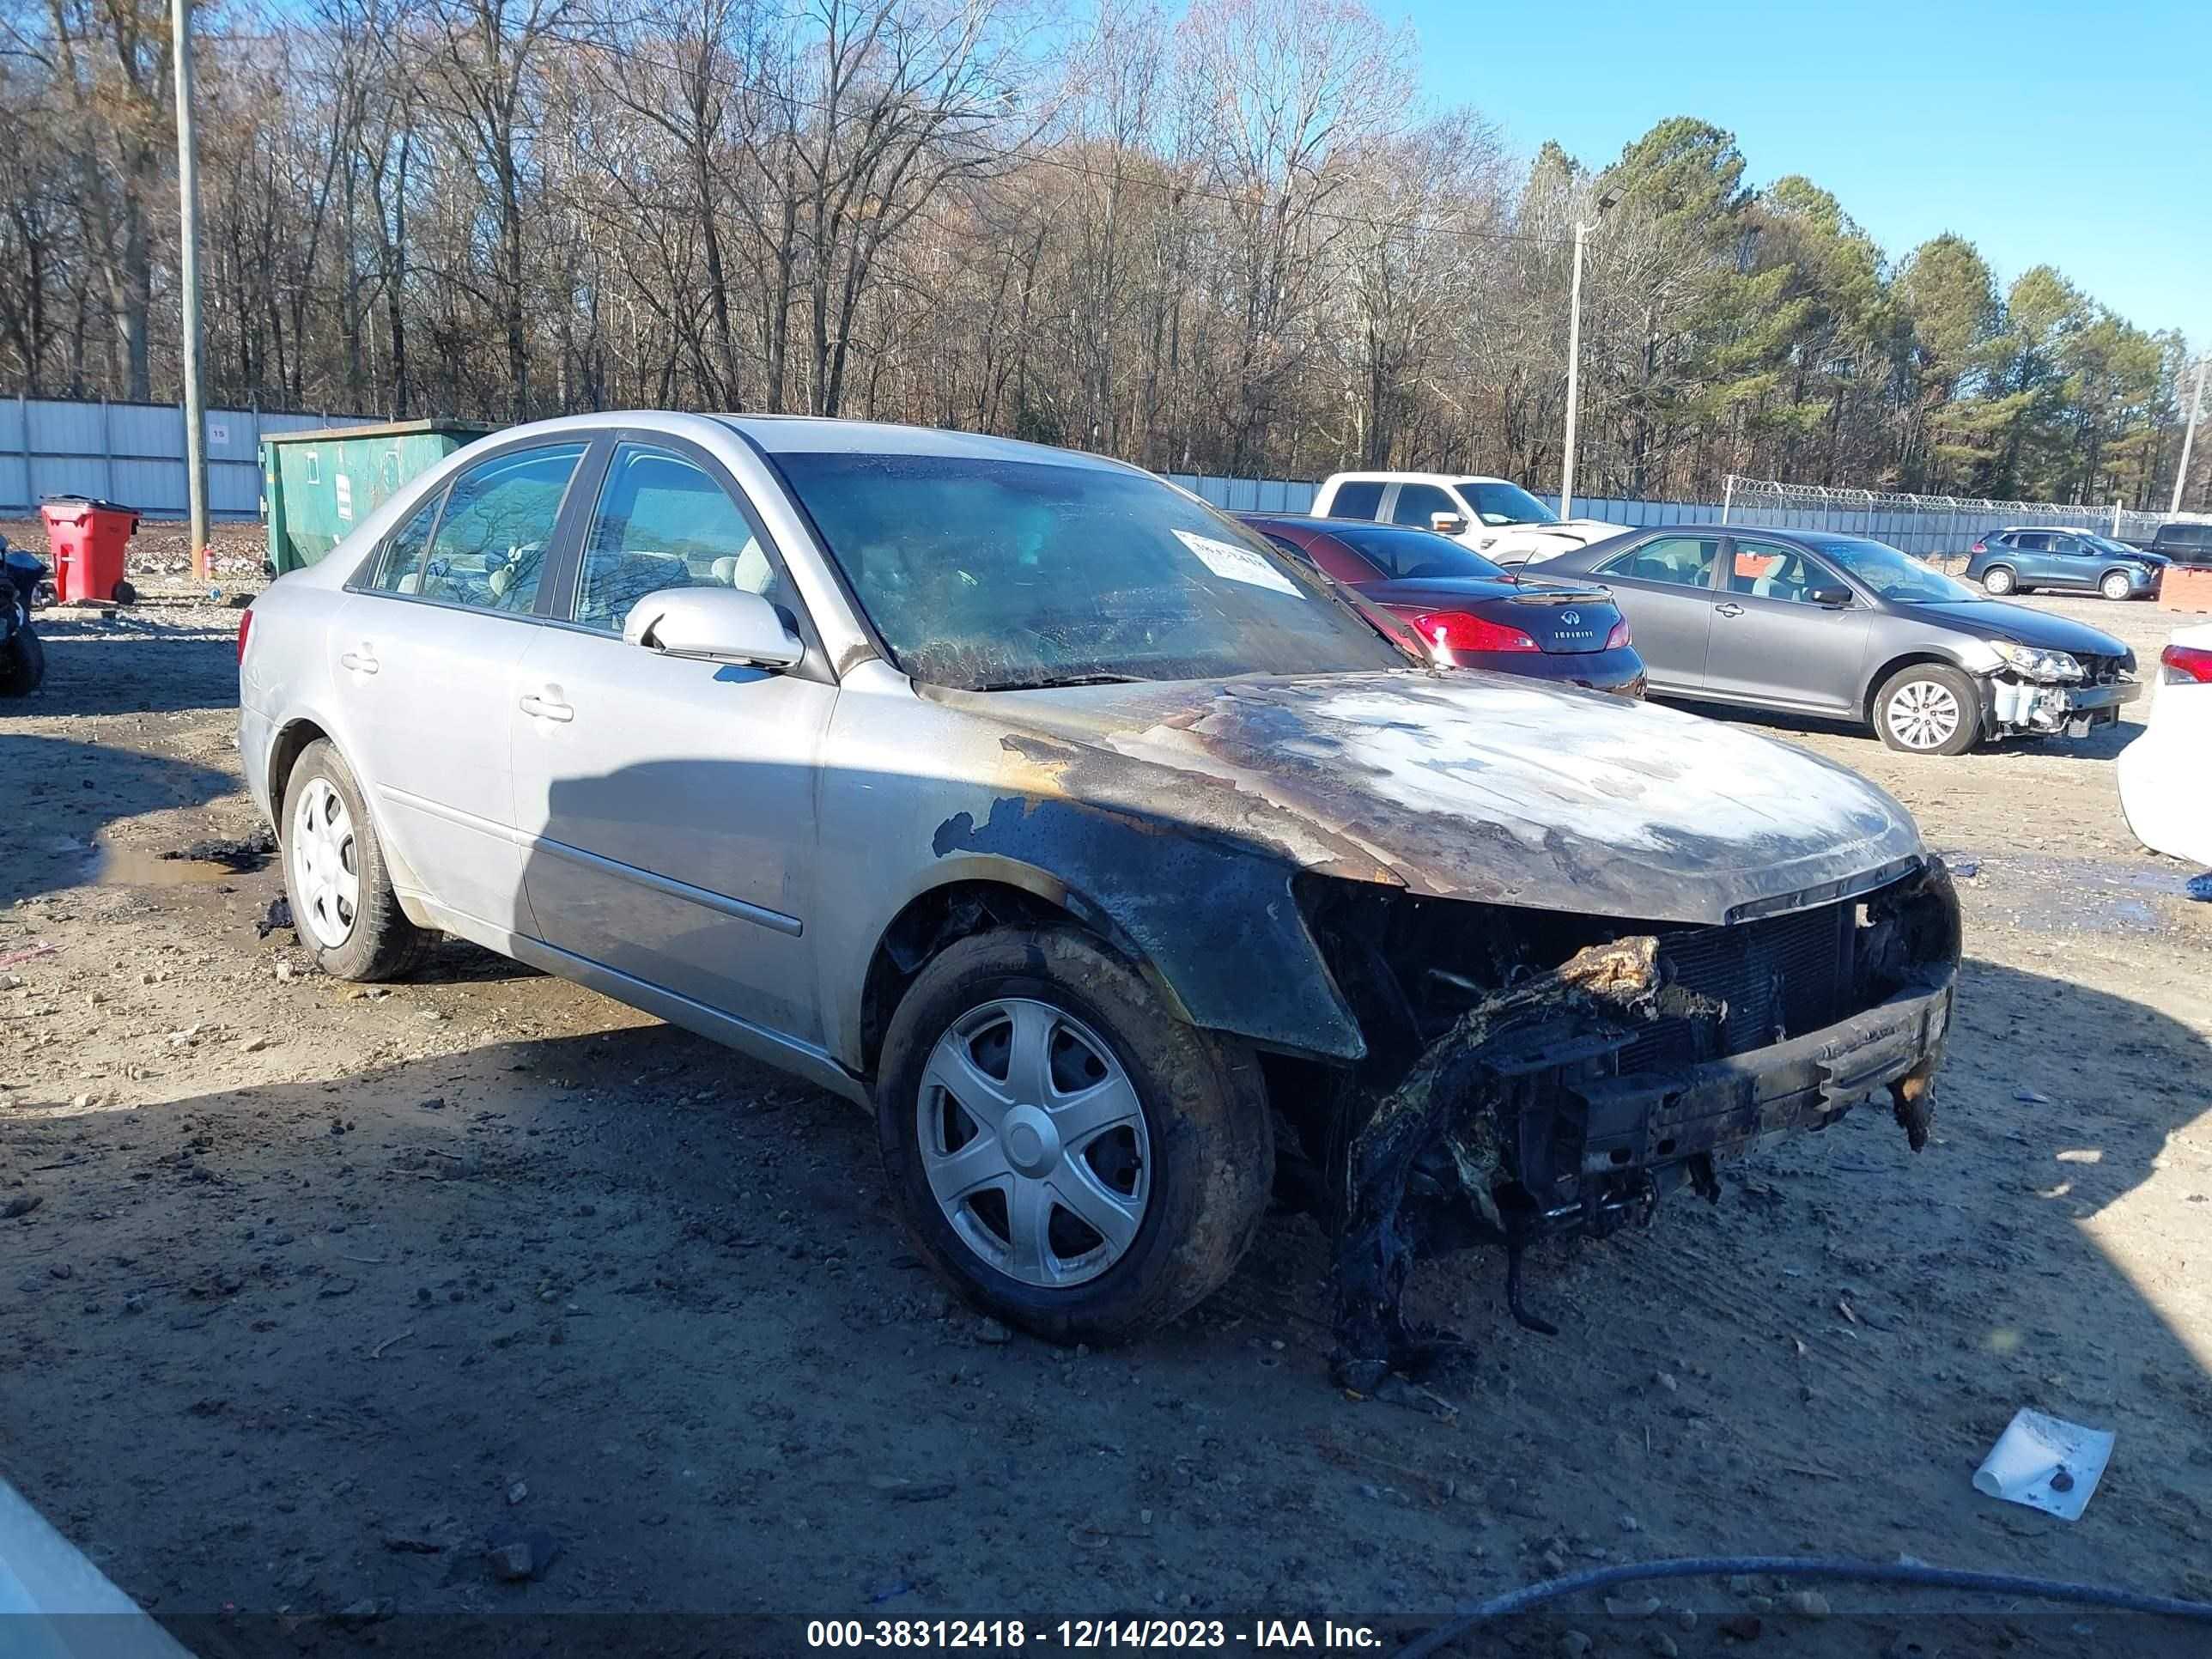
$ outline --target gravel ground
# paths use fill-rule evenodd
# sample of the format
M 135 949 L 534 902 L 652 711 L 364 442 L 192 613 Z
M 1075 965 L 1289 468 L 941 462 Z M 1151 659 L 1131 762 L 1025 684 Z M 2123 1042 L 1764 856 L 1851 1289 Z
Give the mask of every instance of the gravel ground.
M 161 851 L 255 829 L 233 751 L 235 611 L 174 574 L 182 541 L 149 526 L 133 551 L 143 604 L 112 618 L 48 613 L 49 683 L 0 719 L 0 1470 L 122 1585 L 204 1652 L 531 1651 L 586 1627 L 624 1651 L 772 1651 L 794 1644 L 665 1615 L 1078 1617 L 1112 1612 L 1232 1618 L 1231 1646 L 1252 1615 L 1422 1618 L 1562 1568 L 1686 1553 L 1836 1553 L 1932 1561 L 2212 1596 L 2212 908 L 2185 900 L 2182 870 L 2136 848 L 2118 816 L 2111 758 L 2139 728 L 1942 761 L 1910 760 L 1838 730 L 1784 734 L 1874 775 L 1915 809 L 1932 843 L 1964 863 L 1969 959 L 1933 1144 L 1917 1158 L 1879 1109 L 1735 1168 L 1721 1205 L 1674 1204 L 1650 1231 L 1531 1256 L 1529 1298 L 1564 1334 L 1534 1337 L 1505 1316 L 1500 1262 L 1478 1255 L 1422 1266 L 1413 1304 L 1483 1345 L 1482 1364 L 1437 1413 L 1348 1401 L 1328 1385 L 1324 1249 L 1309 1223 L 1275 1223 L 1227 1290 L 1152 1341 L 1115 1352 L 1059 1352 L 975 1319 L 902 1251 L 877 1175 L 871 1126 L 830 1098 L 591 994 L 455 944 L 409 983 L 369 991 L 317 976 L 286 933 L 257 935 L 278 875 L 161 861 Z M 1759 1583 L 1661 1585 L 1657 1615 L 1625 1621 L 1586 1600 L 1531 1618 L 1479 1651 L 1840 1654 L 2185 1652 L 2172 1631 L 2024 1605 L 1971 1618 L 1955 1602 L 1830 1585 L 1822 1607 Z M 2071 1526 L 1974 1495 L 1970 1473 L 2020 1405 L 2118 1431 L 2116 1461 L 2083 1519 Z M 2035 600 L 2119 632 L 2148 656 L 2172 620 L 2147 607 Z M 504 1526 L 538 1532 L 534 1577 L 501 1581 L 483 1547 Z M 258 586 L 258 531 L 222 532 L 224 600 Z M 660 1615 L 622 1625 L 502 1618 L 463 1641 L 447 1620 L 527 1613 Z

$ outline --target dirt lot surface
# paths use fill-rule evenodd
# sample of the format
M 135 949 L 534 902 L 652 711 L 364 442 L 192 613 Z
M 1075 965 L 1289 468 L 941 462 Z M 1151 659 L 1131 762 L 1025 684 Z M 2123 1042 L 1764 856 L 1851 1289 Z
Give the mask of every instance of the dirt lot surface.
M 1946 761 L 1908 759 L 1839 731 L 1788 733 L 1891 787 L 1963 870 L 1969 957 L 1932 1146 L 1916 1158 L 1882 1109 L 1729 1170 L 1721 1204 L 1673 1203 L 1650 1231 L 1531 1257 L 1528 1297 L 1563 1334 L 1532 1336 L 1505 1316 L 1500 1261 L 1480 1255 L 1423 1265 L 1412 1303 L 1484 1346 L 1448 1414 L 1351 1401 L 1329 1387 L 1323 1241 L 1306 1221 L 1275 1223 L 1226 1291 L 1155 1340 L 1115 1352 L 1060 1352 L 976 1320 L 905 1253 L 886 1209 L 869 1126 L 846 1106 L 581 989 L 449 945 L 410 983 L 366 991 L 315 975 L 288 932 L 257 936 L 279 875 L 161 861 L 162 851 L 255 829 L 234 753 L 234 611 L 173 574 L 149 530 L 137 570 L 146 602 L 111 619 L 47 613 L 48 684 L 0 719 L 0 960 L 1 1128 L 0 1470 L 118 1582 L 202 1650 L 434 1651 L 437 1616 L 498 1613 L 1075 1617 L 1115 1612 L 1234 1617 L 1288 1615 L 1425 1615 L 1569 1567 L 1667 1554 L 1813 1553 L 1932 1561 L 2212 1596 L 2212 908 L 2185 900 L 2182 870 L 2137 849 L 2119 817 L 2111 758 L 2137 729 Z M 1661 1584 L 1656 1616 L 1625 1621 L 1585 1598 L 1492 1641 L 1531 1653 L 2081 1654 L 2190 1650 L 2171 1629 L 2021 1603 L 1969 1621 L 1956 1601 L 1832 1584 L 1813 1617 L 1765 1582 Z M 1974 1467 L 2021 1405 L 2118 1431 L 2115 1462 L 2082 1520 L 2069 1525 L 1974 1493 Z M 747 1644 L 653 1620 L 592 1626 L 624 1650 L 739 1651 Z M 2172 619 L 2146 607 L 2038 599 L 2155 650 Z M 512 1524 L 559 1547 L 534 1579 L 495 1579 L 483 1540 Z M 240 531 L 226 549 L 248 571 L 258 548 Z

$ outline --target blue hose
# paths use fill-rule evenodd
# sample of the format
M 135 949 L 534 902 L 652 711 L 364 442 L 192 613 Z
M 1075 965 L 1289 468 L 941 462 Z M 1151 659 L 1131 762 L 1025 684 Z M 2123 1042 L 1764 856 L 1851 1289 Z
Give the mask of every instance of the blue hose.
M 2017 1595 L 2212 1623 L 2212 1604 L 2100 1585 L 2072 1583 L 2019 1575 L 1978 1571 L 1903 1562 L 1870 1562 L 1838 1557 L 1747 1557 L 1686 1558 L 1598 1567 L 1522 1587 L 1490 1599 L 1427 1632 L 1401 1651 L 1398 1659 L 1425 1659 L 1482 1623 L 1517 1613 L 1565 1596 L 1626 1583 L 1662 1579 L 1766 1574 L 1817 1580 L 1838 1580 L 1956 1589 L 1985 1594 Z

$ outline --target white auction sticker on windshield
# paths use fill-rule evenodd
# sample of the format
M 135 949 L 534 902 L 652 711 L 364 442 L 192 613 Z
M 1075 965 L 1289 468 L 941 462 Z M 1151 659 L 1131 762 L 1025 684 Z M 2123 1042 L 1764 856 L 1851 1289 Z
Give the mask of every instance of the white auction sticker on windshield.
M 1265 557 L 1250 550 L 1200 534 L 1179 529 L 1173 532 L 1208 569 L 1218 577 L 1259 586 L 1297 597 L 1304 597 L 1297 585 L 1276 568 Z

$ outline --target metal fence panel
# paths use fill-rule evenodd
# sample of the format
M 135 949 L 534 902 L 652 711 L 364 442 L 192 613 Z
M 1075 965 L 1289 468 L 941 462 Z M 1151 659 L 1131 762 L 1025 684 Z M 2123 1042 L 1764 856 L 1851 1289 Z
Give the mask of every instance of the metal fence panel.
M 155 518 L 182 518 L 188 509 L 184 418 L 181 406 L 33 398 L 21 396 L 0 400 L 0 514 L 27 517 L 48 495 L 75 494 L 112 499 Z M 252 519 L 260 513 L 258 445 L 263 434 L 365 423 L 379 416 L 212 409 L 205 414 L 210 512 L 217 517 Z

